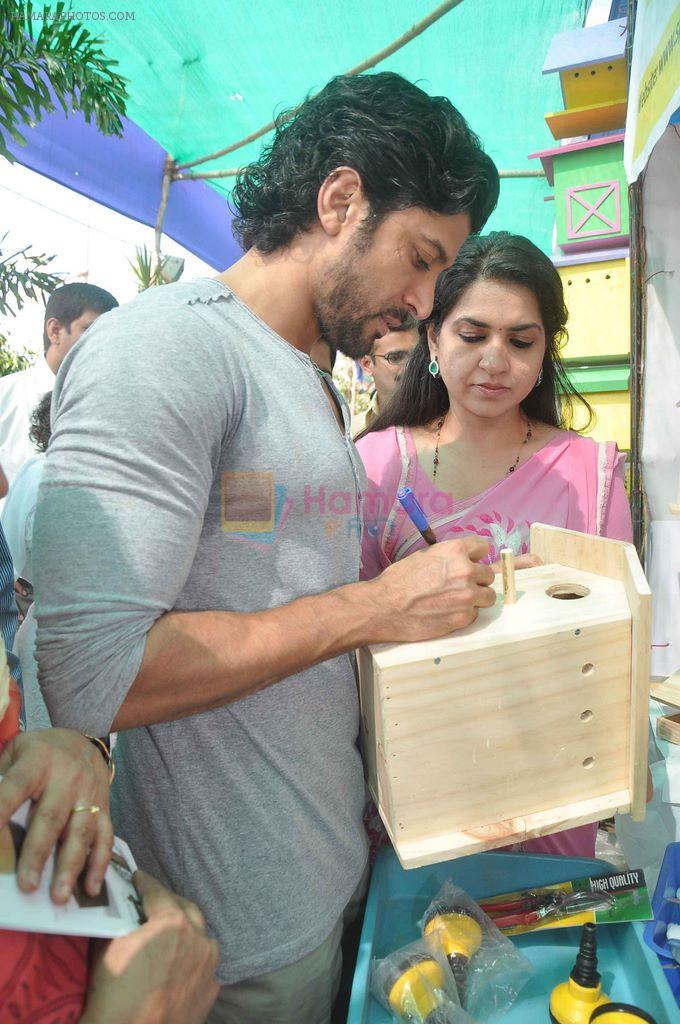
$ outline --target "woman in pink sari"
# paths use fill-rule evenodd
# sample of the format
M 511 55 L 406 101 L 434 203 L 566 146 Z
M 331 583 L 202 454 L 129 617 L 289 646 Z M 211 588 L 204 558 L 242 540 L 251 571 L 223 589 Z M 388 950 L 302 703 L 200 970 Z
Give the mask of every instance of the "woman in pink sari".
M 632 540 L 631 518 L 623 480 L 623 458 L 613 442 L 595 442 L 569 429 L 573 401 L 583 401 L 570 384 L 559 355 L 567 318 L 561 281 L 550 259 L 525 238 L 500 232 L 467 240 L 453 266 L 439 277 L 433 309 L 391 404 L 357 443 L 368 476 L 362 557 L 362 578 L 366 579 L 426 544 L 395 498 L 400 487 L 410 486 L 426 513 L 439 541 L 463 534 L 478 535 L 490 542 L 489 562 L 497 563 L 501 547 L 511 547 L 519 557 L 528 553 L 530 523 L 535 521 L 622 540 Z M 523 843 L 522 850 L 593 857 L 597 825 L 589 825 Z

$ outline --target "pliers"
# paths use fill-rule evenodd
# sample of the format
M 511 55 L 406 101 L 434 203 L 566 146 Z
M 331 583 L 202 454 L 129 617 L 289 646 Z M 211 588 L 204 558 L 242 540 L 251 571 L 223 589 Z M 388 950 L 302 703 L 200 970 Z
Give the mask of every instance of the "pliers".
M 528 890 L 513 900 L 503 902 L 479 903 L 481 908 L 499 928 L 528 926 L 539 922 L 548 917 L 561 918 L 586 911 L 612 906 L 615 901 L 611 893 L 603 892 L 569 892 L 550 890 Z

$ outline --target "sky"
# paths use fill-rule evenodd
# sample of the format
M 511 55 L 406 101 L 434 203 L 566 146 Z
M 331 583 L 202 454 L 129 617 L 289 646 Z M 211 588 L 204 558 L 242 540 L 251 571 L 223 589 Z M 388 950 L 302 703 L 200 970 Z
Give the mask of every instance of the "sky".
M 64 282 L 83 281 L 106 288 L 122 303 L 137 295 L 137 281 L 127 260 L 135 260 L 135 246 L 155 247 L 153 229 L 121 215 L 19 165 L 0 159 L 0 250 L 6 256 L 30 244 L 34 253 L 56 256 L 49 268 L 62 275 Z M 5 334 L 13 348 L 38 353 L 42 351 L 43 304 L 30 300 L 16 317 L 0 315 L 0 333 Z M 167 236 L 163 236 L 161 249 L 164 255 L 177 255 L 185 258 L 184 279 L 215 275 L 214 269 Z

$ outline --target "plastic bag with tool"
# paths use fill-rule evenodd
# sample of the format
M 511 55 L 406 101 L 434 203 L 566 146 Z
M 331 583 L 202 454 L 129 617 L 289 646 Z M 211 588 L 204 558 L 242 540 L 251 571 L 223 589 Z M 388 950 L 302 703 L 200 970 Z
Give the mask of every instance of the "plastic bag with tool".
M 510 1009 L 533 969 L 529 961 L 497 927 L 466 892 L 447 880 L 438 894 L 429 906 L 421 922 L 421 931 L 429 949 L 444 954 L 455 979 L 461 1002 L 465 1010 L 480 1024 L 495 1020 Z
M 475 1024 L 460 1005 L 454 978 L 443 955 L 437 949 L 430 949 L 422 939 L 393 953 L 381 960 L 374 960 L 371 969 L 371 987 L 373 994 L 397 1021 L 407 1024 Z

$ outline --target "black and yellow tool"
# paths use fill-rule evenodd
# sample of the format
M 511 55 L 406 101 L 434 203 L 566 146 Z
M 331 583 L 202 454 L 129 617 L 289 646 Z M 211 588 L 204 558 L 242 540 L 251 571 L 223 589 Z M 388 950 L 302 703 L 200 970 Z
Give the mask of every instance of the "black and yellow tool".
M 654 1018 L 647 1012 L 630 1004 L 618 1002 L 610 1002 L 599 1007 L 592 1013 L 589 1024 L 656 1024 Z
M 423 937 L 436 934 L 438 942 L 451 967 L 462 1002 L 468 962 L 481 946 L 483 938 L 482 927 L 468 909 L 458 905 L 437 903 L 424 919 L 423 926 Z
M 385 981 L 385 995 L 392 1010 L 399 1019 L 410 1024 L 448 1024 L 450 1019 L 444 1003 L 446 999 L 444 988 L 444 969 L 435 958 L 424 953 L 412 953 L 395 963 L 389 972 Z
M 579 950 L 574 967 L 567 981 L 555 987 L 550 996 L 550 1017 L 553 1024 L 590 1024 L 594 1010 L 610 1002 L 609 996 L 602 992 L 600 975 L 597 971 L 596 926 L 592 923 L 585 923 L 583 927 Z

